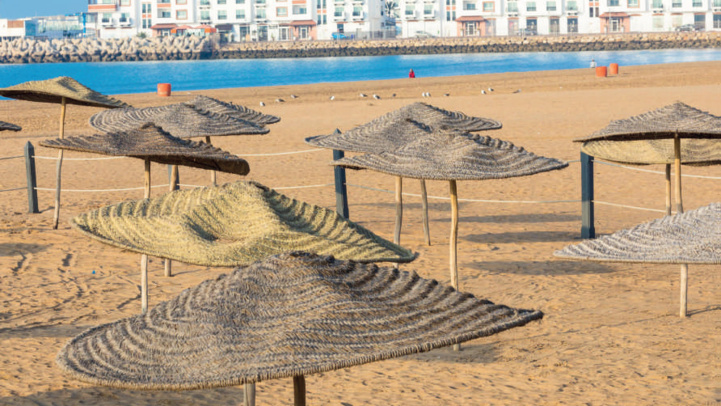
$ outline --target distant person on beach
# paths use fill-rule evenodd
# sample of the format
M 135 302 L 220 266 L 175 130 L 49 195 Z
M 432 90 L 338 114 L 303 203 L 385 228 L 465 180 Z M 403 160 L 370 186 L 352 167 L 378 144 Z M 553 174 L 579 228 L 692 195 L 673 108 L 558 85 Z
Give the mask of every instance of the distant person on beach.
M 592 58 L 591 62 L 590 63 L 590 68 L 592 69 L 596 68 L 596 63 L 594 59 Z
M 415 78 L 415 74 L 412 68 L 409 73 L 409 78 Z

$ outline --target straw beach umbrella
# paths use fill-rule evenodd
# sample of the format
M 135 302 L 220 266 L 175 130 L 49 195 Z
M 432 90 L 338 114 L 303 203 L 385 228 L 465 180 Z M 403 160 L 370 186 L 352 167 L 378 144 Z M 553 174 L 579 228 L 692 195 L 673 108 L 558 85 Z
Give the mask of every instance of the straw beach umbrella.
M 21 131 L 22 129 L 21 127 L 13 124 L 1 121 L 0 122 L 0 131 Z
M 381 153 L 395 150 L 409 142 L 425 135 L 433 128 L 462 130 L 472 132 L 498 129 L 502 128 L 502 124 L 498 121 L 486 118 L 468 116 L 460 112 L 453 112 L 423 103 L 417 102 L 393 111 L 342 134 L 337 132 L 329 135 L 310 137 L 306 139 L 307 143 L 318 147 L 365 153 Z M 394 242 L 399 243 L 402 219 L 402 177 L 396 177 L 396 208 L 397 212 Z M 423 208 L 423 224 L 426 243 L 430 246 L 430 234 L 428 220 L 428 209 L 425 179 L 421 179 L 420 183 Z
M 90 122 L 91 126 L 105 132 L 118 132 L 129 131 L 140 127 L 148 123 L 153 123 L 178 138 L 186 138 L 205 137 L 206 142 L 210 144 L 210 136 L 251 135 L 257 135 L 269 133 L 268 129 L 249 121 L 236 118 L 226 115 L 199 110 L 187 104 L 180 103 L 170 105 L 137 109 L 132 108 L 101 112 L 91 117 Z M 214 170 L 211 174 L 211 182 L 216 185 L 216 175 Z
M 145 165 L 145 185 L 144 196 L 147 200 L 150 196 L 150 162 L 173 165 L 181 165 L 205 169 L 209 169 L 242 175 L 246 175 L 249 171 L 249 164 L 243 159 L 219 149 L 206 144 L 176 138 L 159 128 L 151 124 L 146 124 L 142 128 L 127 132 L 42 141 L 40 145 L 46 147 L 116 156 L 124 156 L 142 159 Z M 148 256 L 143 253 L 141 260 L 141 293 L 143 311 L 147 308 L 147 276 Z M 169 263 L 166 263 L 165 276 L 171 276 Z
M 592 240 L 569 246 L 553 254 L 558 257 L 582 260 L 635 263 L 636 262 L 682 264 L 721 264 L 721 203 L 714 203 L 691 211 L 661 218 L 643 224 Z M 680 316 L 685 317 L 687 313 L 687 286 L 682 279 L 680 295 Z
M 508 142 L 488 137 L 473 135 L 459 131 L 435 130 L 428 135 L 419 138 L 392 152 L 386 152 L 379 154 L 367 154 L 335 161 L 333 165 L 338 165 L 352 169 L 367 169 L 398 176 L 421 179 L 444 180 L 449 182 L 452 211 L 450 246 L 450 262 L 451 284 L 455 289 L 459 289 L 457 259 L 458 213 L 457 187 L 456 180 L 476 180 L 499 179 L 530 175 L 567 167 L 568 163 L 551 158 L 542 157 L 526 151 Z
M 68 342 L 56 357 L 57 364 L 70 376 L 89 383 L 131 389 L 173 390 L 223 387 L 293 377 L 295 405 L 306 405 L 305 376 L 426 351 L 498 333 L 543 318 L 541 311 L 514 309 L 456 291 L 433 280 L 421 278 L 414 272 L 406 272 L 301 252 L 291 252 L 271 257 L 186 290 L 172 300 L 161 303 L 146 314 L 123 319 L 88 330 Z
M 675 197 L 677 213 L 683 213 L 681 177 L 681 164 L 682 158 L 681 139 L 721 139 L 721 118 L 679 102 L 630 118 L 611 122 L 607 127 L 585 138 L 573 140 L 577 142 L 602 141 L 610 141 L 615 142 L 647 140 L 672 139 L 674 151 Z M 687 283 L 688 267 L 684 263 L 681 267 L 681 291 L 687 291 Z M 670 190 L 670 167 L 667 167 L 667 191 Z M 670 193 L 667 193 L 667 204 L 670 200 Z M 685 307 L 681 313 L 685 318 Z
M 248 121 L 260 126 L 264 126 L 268 124 L 273 124 L 280 121 L 279 117 L 258 112 L 243 106 L 226 102 L 206 96 L 199 95 L 189 101 L 184 103 L 198 110 L 218 114 L 226 115 L 238 119 Z
M 61 104 L 59 137 L 64 138 L 64 129 L 66 109 L 66 104 L 74 104 L 84 106 L 111 108 L 129 107 L 129 105 L 121 101 L 99 93 L 81 84 L 71 77 L 57 77 L 57 78 L 40 81 L 31 81 L 5 88 L 0 88 L 0 96 L 17 99 L 40 102 Z M 59 217 L 61 182 L 61 172 L 63 156 L 63 151 L 59 151 L 56 173 L 56 190 L 53 228 L 57 229 Z

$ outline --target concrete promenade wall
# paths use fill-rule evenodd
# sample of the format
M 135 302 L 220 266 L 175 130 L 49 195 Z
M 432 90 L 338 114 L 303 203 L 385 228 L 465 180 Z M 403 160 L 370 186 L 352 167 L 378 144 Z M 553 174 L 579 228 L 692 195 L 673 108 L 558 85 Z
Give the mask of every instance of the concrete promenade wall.
M 80 39 L 47 41 L 28 39 L 0 40 L 0 63 L 80 62 L 162 60 L 276 58 L 429 54 L 502 52 L 528 52 L 539 51 L 552 52 L 697 48 L 721 48 L 721 32 L 685 32 L 681 33 L 639 33 L 612 35 L 587 35 L 479 37 L 379 40 L 357 40 L 231 43 L 219 46 L 209 39 L 194 37 L 134 38 L 114 40 Z

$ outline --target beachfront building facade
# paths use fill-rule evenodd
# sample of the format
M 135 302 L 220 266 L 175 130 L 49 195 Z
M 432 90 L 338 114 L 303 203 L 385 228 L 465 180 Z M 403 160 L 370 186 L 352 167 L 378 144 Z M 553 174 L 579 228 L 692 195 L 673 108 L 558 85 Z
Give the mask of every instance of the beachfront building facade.
M 552 35 L 671 31 L 683 26 L 706 30 L 721 30 L 721 0 L 88 0 L 88 21 L 92 21 L 91 33 L 103 38 L 118 38 L 141 34 L 150 36 L 218 34 L 220 38 L 230 41 L 274 41 L 422 37 L 500 36 L 513 35 Z

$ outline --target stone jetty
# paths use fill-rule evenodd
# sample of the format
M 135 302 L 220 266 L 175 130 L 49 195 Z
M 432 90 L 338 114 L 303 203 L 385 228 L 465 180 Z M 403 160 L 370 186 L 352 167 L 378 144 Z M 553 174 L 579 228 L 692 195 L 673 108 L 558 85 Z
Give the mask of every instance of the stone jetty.
M 554 52 L 696 48 L 721 48 L 721 32 L 672 32 L 668 33 L 638 33 L 599 35 L 516 36 L 373 40 L 301 41 L 285 42 L 278 41 L 233 43 L 219 45 L 212 39 L 192 36 L 151 38 L 132 38 L 111 40 L 89 39 L 47 40 L 24 39 L 0 40 L 0 63 L 83 62 L 212 59 L 283 58 L 311 57 L 400 55 L 425 54 L 517 52 Z

